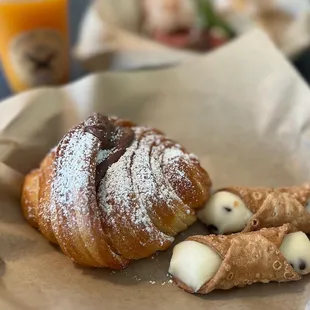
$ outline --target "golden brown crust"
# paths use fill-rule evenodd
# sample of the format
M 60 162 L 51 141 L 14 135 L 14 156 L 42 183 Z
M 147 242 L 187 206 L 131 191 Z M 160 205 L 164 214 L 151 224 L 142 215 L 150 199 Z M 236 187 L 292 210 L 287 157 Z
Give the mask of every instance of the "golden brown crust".
M 39 229 L 42 234 L 51 242 L 57 244 L 57 241 L 55 237 L 51 226 L 51 222 L 49 208 L 51 185 L 50 179 L 53 172 L 53 164 L 55 156 L 55 150 L 53 150 L 45 157 L 40 166 L 39 187 L 39 199 L 37 216 L 37 220 L 39 224 Z
M 228 187 L 219 191 L 227 191 L 237 195 L 244 201 L 248 209 L 254 214 L 243 231 L 244 232 L 259 230 L 264 227 L 277 227 L 287 223 L 293 224 L 297 229 L 306 233 L 310 233 L 310 213 L 305 208 L 307 202 L 310 197 L 310 184 L 303 184 L 305 185 L 286 188 L 261 188 L 239 187 Z
M 198 160 L 175 142 L 167 139 L 160 131 L 137 126 L 131 122 L 115 118 L 111 119 L 116 126 L 129 127 L 134 131 L 135 138 L 132 144 L 118 161 L 110 167 L 101 183 L 96 187 L 95 180 L 101 142 L 94 136 L 84 131 L 86 127 L 99 121 L 101 116 L 95 115 L 72 129 L 61 141 L 57 147 L 45 159 L 36 173 L 32 172 L 26 177 L 22 195 L 22 203 L 26 218 L 29 221 L 30 207 L 34 206 L 37 211 L 31 224 L 40 230 L 47 239 L 59 245 L 65 254 L 78 264 L 97 267 L 124 268 L 132 260 L 148 257 L 157 251 L 167 249 L 173 241 L 176 234 L 185 229 L 196 220 L 196 209 L 202 207 L 209 197 L 211 182 L 208 175 L 201 167 Z M 32 193 L 31 205 L 28 198 Z
M 276 228 L 263 229 L 259 231 L 234 234 L 226 236 L 220 235 L 198 236 L 193 236 L 187 239 L 207 245 L 216 251 L 221 257 L 223 261 L 219 269 L 213 278 L 201 287 L 198 293 L 202 294 L 206 294 L 216 289 L 221 289 L 225 290 L 235 287 L 241 287 L 258 282 L 266 283 L 271 281 L 282 282 L 301 280 L 301 276 L 297 274 L 286 259 L 280 252 L 280 247 L 285 236 L 290 233 L 297 231 L 292 225 L 287 224 Z M 192 289 L 177 279 L 174 279 L 177 285 L 191 293 L 195 293 Z
M 39 179 L 40 171 L 39 169 L 35 169 L 25 177 L 25 179 L 22 190 L 21 204 L 23 213 L 26 219 L 30 224 L 32 226 L 37 229 L 39 228 L 38 220 L 37 218 L 39 194 Z

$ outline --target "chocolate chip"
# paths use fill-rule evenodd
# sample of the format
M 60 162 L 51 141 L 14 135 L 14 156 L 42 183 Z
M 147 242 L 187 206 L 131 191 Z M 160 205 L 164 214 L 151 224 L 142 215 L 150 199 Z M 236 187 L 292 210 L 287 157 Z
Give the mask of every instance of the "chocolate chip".
M 255 226 L 257 226 L 259 224 L 259 220 L 255 219 L 252 220 L 252 225 Z
M 289 262 L 291 266 L 291 267 L 295 269 L 294 264 L 291 262 Z
M 207 228 L 211 233 L 217 233 L 218 231 L 218 229 L 215 225 L 211 224 L 212 225 L 208 225 Z
M 306 268 L 306 262 L 305 261 L 301 259 L 299 262 L 299 269 L 301 270 L 305 270 Z
M 231 212 L 233 210 L 229 207 L 226 207 L 225 205 L 224 209 L 228 212 Z

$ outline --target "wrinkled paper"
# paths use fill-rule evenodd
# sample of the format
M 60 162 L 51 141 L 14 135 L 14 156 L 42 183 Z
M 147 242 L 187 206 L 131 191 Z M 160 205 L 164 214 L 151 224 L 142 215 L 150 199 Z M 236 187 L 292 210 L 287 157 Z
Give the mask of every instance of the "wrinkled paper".
M 124 73 L 107 73 L 92 75 L 71 85 L 59 89 L 53 88 L 40 89 L 12 97 L 0 105 L 0 309 L 52 309 L 81 310 L 100 309 L 171 309 L 256 310 L 267 308 L 271 310 L 304 310 L 310 297 L 310 275 L 298 282 L 259 284 L 227 291 L 215 291 L 205 296 L 196 296 L 186 293 L 175 286 L 167 275 L 171 249 L 135 263 L 125 270 L 118 272 L 112 272 L 106 269 L 87 269 L 76 266 L 56 247 L 51 245 L 23 219 L 19 202 L 23 175 L 38 165 L 47 151 L 55 145 L 71 126 L 84 119 L 95 111 L 130 119 L 141 124 L 157 127 L 198 155 L 213 181 L 214 188 L 231 185 L 282 186 L 300 184 L 310 179 L 310 91 L 306 84 L 264 34 L 259 31 L 255 31 L 214 52 L 173 68 L 151 71 Z M 198 223 L 178 237 L 177 241 L 183 240 L 186 236 L 204 233 L 204 228 Z

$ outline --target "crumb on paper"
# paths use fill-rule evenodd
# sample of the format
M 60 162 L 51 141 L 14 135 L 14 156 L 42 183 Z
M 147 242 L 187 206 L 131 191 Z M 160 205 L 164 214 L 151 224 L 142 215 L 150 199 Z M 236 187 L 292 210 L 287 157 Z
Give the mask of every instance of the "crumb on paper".
M 137 281 L 142 281 L 140 280 L 142 279 L 137 276 L 133 276 L 133 280 L 134 279 Z
M 151 285 L 152 284 L 153 285 L 157 283 L 154 281 L 149 281 Z
M 168 282 L 170 284 L 174 283 L 172 282 L 174 281 L 170 279 Z

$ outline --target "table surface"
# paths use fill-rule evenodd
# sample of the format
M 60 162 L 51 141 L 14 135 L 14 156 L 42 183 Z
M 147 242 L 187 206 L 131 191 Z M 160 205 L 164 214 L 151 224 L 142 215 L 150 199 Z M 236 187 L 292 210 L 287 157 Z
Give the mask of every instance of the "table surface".
M 87 7 L 92 0 L 69 0 L 69 19 L 71 42 L 72 47 L 75 42 L 76 42 L 78 30 L 79 25 L 82 17 L 85 12 Z M 1 69 L 0 70 L 0 100 L 6 98 L 12 94 L 6 82 L 5 78 Z M 84 75 L 83 71 L 75 61 L 71 61 L 71 80 L 75 80 Z

